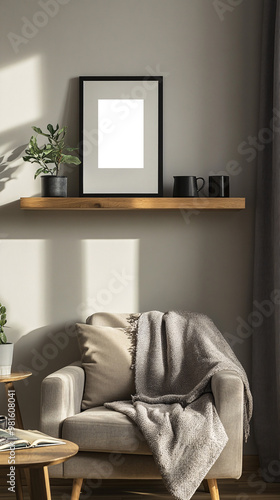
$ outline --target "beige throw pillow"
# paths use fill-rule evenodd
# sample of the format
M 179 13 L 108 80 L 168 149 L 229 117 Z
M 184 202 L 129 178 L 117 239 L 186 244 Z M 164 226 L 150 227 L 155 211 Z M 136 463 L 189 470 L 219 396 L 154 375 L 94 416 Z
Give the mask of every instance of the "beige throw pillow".
M 107 326 L 115 328 L 125 328 L 130 327 L 130 322 L 129 324 L 128 319 L 131 315 L 131 313 L 113 313 L 103 312 L 99 312 L 93 314 L 87 318 L 86 323 L 95 326 Z
M 78 340 L 82 357 L 82 364 L 84 368 L 86 377 L 84 393 L 82 404 L 82 409 L 87 409 L 93 407 L 100 406 L 107 402 L 119 400 L 129 400 L 135 392 L 134 372 L 131 368 L 132 361 L 131 346 L 131 339 L 123 328 L 117 328 L 109 326 L 97 326 L 86 324 L 76 324 Z

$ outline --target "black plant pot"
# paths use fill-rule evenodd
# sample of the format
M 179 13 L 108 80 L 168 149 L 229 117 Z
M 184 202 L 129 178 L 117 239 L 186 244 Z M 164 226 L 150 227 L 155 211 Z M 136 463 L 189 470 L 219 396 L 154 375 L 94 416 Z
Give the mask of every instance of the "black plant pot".
M 41 185 L 42 197 L 67 197 L 67 177 L 65 176 L 59 176 L 47 175 L 41 177 Z

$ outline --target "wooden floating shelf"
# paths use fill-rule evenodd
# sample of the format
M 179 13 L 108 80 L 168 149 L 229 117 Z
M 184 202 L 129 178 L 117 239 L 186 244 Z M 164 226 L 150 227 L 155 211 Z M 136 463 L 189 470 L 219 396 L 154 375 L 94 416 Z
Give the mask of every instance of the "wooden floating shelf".
M 74 197 L 58 198 L 36 197 L 20 198 L 20 208 L 27 210 L 172 210 L 176 209 L 191 210 L 238 210 L 245 209 L 245 198 L 169 198 L 159 197 L 155 198 L 109 197 L 102 197 L 98 198 L 88 197 Z

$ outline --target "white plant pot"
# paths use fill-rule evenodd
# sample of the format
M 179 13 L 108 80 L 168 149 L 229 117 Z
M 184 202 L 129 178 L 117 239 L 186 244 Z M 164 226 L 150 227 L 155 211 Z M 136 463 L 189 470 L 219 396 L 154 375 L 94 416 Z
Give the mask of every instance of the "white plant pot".
M 14 344 L 10 343 L 5 343 L 7 344 L 0 344 L 0 375 L 7 375 L 11 374 L 11 369 L 13 358 L 13 354 Z

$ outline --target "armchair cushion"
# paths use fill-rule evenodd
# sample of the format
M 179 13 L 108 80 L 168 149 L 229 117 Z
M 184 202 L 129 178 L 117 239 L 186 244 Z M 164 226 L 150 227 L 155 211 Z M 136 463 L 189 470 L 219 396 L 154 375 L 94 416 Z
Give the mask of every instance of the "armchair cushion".
M 99 406 L 107 402 L 118 400 L 127 400 L 131 399 L 131 395 L 135 393 L 134 372 L 131 368 L 132 361 L 131 346 L 131 340 L 123 327 L 116 328 L 109 326 L 97 326 L 86 324 L 77 324 L 76 329 L 82 357 L 82 365 L 85 371 L 86 377 L 85 386 L 82 403 L 82 409 L 87 409 Z
M 80 451 L 86 451 L 97 452 L 151 455 L 152 453 L 138 427 L 125 415 L 115 411 L 107 409 L 103 406 L 85 410 L 81 413 L 70 417 L 65 420 L 62 427 L 62 438 L 68 440 L 73 441 L 79 445 Z

